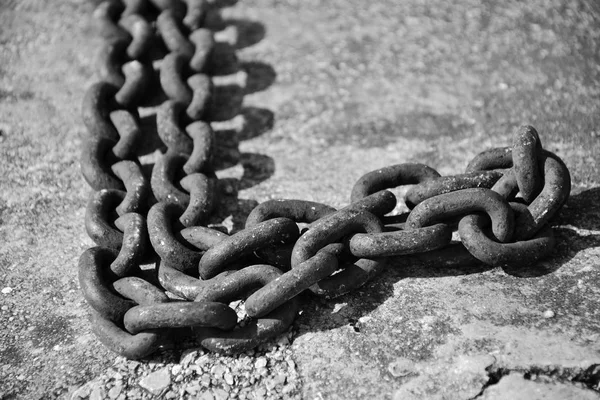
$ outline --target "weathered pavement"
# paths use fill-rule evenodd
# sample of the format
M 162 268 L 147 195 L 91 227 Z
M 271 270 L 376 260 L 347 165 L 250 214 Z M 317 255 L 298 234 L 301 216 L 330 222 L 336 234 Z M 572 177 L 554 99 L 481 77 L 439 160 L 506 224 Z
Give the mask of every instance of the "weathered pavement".
M 237 29 L 241 71 L 221 81 L 226 98 L 240 115 L 230 124 L 239 131 L 227 138 L 220 177 L 239 190 L 227 198 L 221 212 L 236 229 L 254 204 L 270 198 L 299 198 L 340 206 L 347 204 L 353 182 L 365 172 L 390 164 L 421 161 L 446 174 L 460 172 L 475 154 L 490 147 L 509 145 L 512 129 L 525 122 L 537 127 L 545 147 L 561 156 L 572 171 L 573 196 L 555 223 L 558 245 L 551 257 L 518 277 L 487 267 L 465 269 L 398 261 L 384 275 L 357 292 L 329 302 L 305 298 L 303 311 L 290 332 L 254 354 L 230 357 L 168 351 L 142 364 L 116 358 L 92 336 L 87 319 L 88 310 L 79 291 L 76 268 L 78 256 L 93 243 L 85 234 L 83 220 L 88 188 L 80 175 L 78 162 L 81 132 L 80 105 L 85 90 L 94 80 L 93 58 L 100 41 L 92 27 L 93 4 L 83 0 L 5 0 L 0 3 L 0 309 L 0 398 L 149 398 L 152 392 L 171 397 L 323 398 L 468 399 L 600 398 L 600 184 L 598 162 L 600 150 L 600 8 L 595 1 L 480 2 L 476 1 L 297 1 L 255 0 L 220 10 L 228 27 L 219 40 L 229 40 Z

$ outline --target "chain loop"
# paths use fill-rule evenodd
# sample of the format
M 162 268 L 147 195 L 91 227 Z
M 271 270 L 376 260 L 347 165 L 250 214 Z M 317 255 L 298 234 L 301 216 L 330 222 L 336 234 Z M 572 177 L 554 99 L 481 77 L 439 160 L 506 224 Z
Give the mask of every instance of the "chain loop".
M 488 214 L 492 221 L 492 230 L 495 238 L 501 242 L 506 243 L 512 238 L 514 230 L 514 218 L 512 210 L 504 198 L 492 190 L 488 189 L 474 188 L 476 189 L 465 189 L 455 192 L 443 194 L 426 200 L 415 207 L 410 214 L 406 223 L 410 229 L 415 229 L 424 227 L 436 222 L 442 221 L 452 217 L 459 216 L 475 212 L 484 212 Z
M 86 231 L 89 237 L 98 245 L 114 249 L 119 249 L 123 240 L 123 236 L 122 232 L 115 228 L 109 220 L 109 215 L 119 203 L 120 205 L 125 198 L 125 192 L 119 190 L 109 189 L 104 189 L 97 192 L 93 192 L 88 202 L 86 210 L 85 223 Z
M 495 171 L 477 171 L 468 173 L 431 179 L 411 187 L 407 192 L 405 196 L 407 207 L 412 208 L 426 199 L 442 194 L 470 188 L 490 188 L 501 178 L 502 173 Z
M 165 333 L 159 332 L 143 332 L 133 335 L 124 330 L 111 320 L 105 318 L 97 312 L 92 309 L 91 322 L 92 330 L 95 335 L 107 348 L 120 355 L 129 359 L 138 359 L 143 358 L 157 351 L 164 340 Z
M 116 256 L 112 250 L 101 247 L 96 247 L 86 250 L 79 259 L 79 281 L 84 297 L 89 305 L 104 318 L 116 323 L 120 322 L 125 314 L 135 303 L 117 295 L 109 288 L 107 273 L 110 271 L 107 265 L 115 260 Z
M 189 270 L 197 268 L 198 263 L 204 253 L 192 249 L 181 242 L 175 232 L 179 232 L 183 226 L 178 218 L 183 214 L 183 209 L 179 204 L 161 202 L 154 205 L 148 213 L 148 231 L 151 244 L 160 258 L 179 271 Z
M 237 316 L 235 312 L 226 305 L 214 302 L 171 302 L 144 306 L 140 305 L 133 307 L 126 312 L 124 316 L 124 325 L 126 330 L 132 334 L 136 334 L 144 330 L 162 328 L 173 328 L 192 327 L 196 326 L 203 327 L 213 327 L 226 330 L 234 329 L 237 321 Z
M 227 270 L 208 280 L 203 280 L 199 279 L 180 271 L 173 267 L 167 262 L 162 260 L 157 263 L 158 279 L 162 287 L 179 297 L 189 300 L 193 300 L 202 292 L 222 279 L 235 271 Z
M 186 106 L 183 103 L 172 100 L 166 100 L 157 110 L 157 128 L 158 134 L 163 143 L 172 151 L 186 155 L 190 155 L 193 148 L 193 141 L 180 127 L 180 121 L 182 118 L 182 114 Z
M 254 208 L 247 218 L 245 226 L 249 228 L 267 220 L 278 217 L 283 217 L 288 218 L 297 223 L 312 223 L 327 215 L 336 211 L 335 208 L 319 203 L 301 200 L 283 199 L 266 201 Z M 291 255 L 294 243 L 279 244 L 262 248 L 255 251 L 256 255 L 267 263 L 278 267 L 286 271 L 291 269 Z
M 123 215 L 130 212 L 142 212 L 146 210 L 147 206 L 146 202 L 150 192 L 150 188 L 148 182 L 144 176 L 142 171 L 140 165 L 132 161 L 126 160 L 115 163 L 111 167 L 112 172 L 123 182 L 126 190 L 126 194 L 121 203 L 115 208 L 119 216 Z
M 513 169 L 520 193 L 525 202 L 530 203 L 534 200 L 541 190 L 543 182 L 539 166 L 538 156 L 542 151 L 542 145 L 537 132 L 532 126 L 522 126 L 515 132 L 512 151 Z
M 289 271 L 273 280 L 254 293 L 247 299 L 245 304 L 247 313 L 251 316 L 256 317 L 262 317 L 275 309 L 289 300 L 294 298 L 299 294 L 337 271 L 339 267 L 337 257 L 331 250 L 333 245 L 330 244 L 319 251 L 313 256 Z
M 120 295 L 133 301 L 140 305 L 149 305 L 157 303 L 165 303 L 170 301 L 166 294 L 158 288 L 142 278 L 132 276 L 130 277 L 125 277 L 113 282 L 112 287 L 114 291 L 120 294 Z
M 452 238 L 452 230 L 450 226 L 446 224 L 438 224 L 417 229 L 401 230 L 390 232 L 386 232 L 366 234 L 354 234 L 349 241 L 349 249 L 352 254 L 357 257 L 369 258 L 386 257 L 408 254 L 419 253 L 434 250 L 443 247 L 449 244 Z
M 311 258 L 320 250 L 327 245 L 342 239 L 346 235 L 357 232 L 376 233 L 382 232 L 383 228 L 381 221 L 374 215 L 366 211 L 347 209 L 330 214 L 314 223 L 297 241 L 292 250 L 291 261 L 292 270 Z M 382 260 L 359 259 L 356 263 L 345 263 L 341 272 L 322 280 L 311 287 L 312 293 L 330 298 L 337 297 L 363 285 L 382 270 L 383 264 Z
M 203 346 L 215 352 L 234 353 L 242 352 L 255 347 L 259 344 L 285 331 L 292 323 L 298 313 L 298 302 L 295 296 L 259 319 L 253 318 L 244 326 L 229 332 L 224 332 L 213 329 L 198 329 L 197 338 Z M 202 293 L 197 297 L 195 301 L 217 301 L 226 302 L 245 297 L 244 292 L 256 285 L 268 285 L 282 273 L 275 268 L 265 265 L 253 265 L 236 272 L 223 279 L 213 288 Z
M 501 147 L 499 148 L 495 148 L 483 151 L 470 161 L 465 171 L 467 173 L 497 169 L 504 169 L 512 167 L 512 147 Z
M 204 279 L 208 279 L 213 277 L 220 272 L 231 262 L 246 254 L 250 254 L 259 249 L 278 243 L 289 243 L 295 241 L 299 235 L 298 227 L 295 222 L 287 218 L 275 218 L 257 224 L 224 239 L 209 249 L 200 260 L 198 267 L 200 276 Z
M 99 340 L 112 350 L 128 358 L 142 358 L 156 351 L 166 338 L 166 334 L 155 331 L 148 331 L 132 334 L 122 328 L 116 323 L 110 320 L 105 319 L 97 312 L 93 312 L 92 317 L 93 330 Z M 131 300 L 140 305 L 148 306 L 154 304 L 170 302 L 168 297 L 158 288 L 143 279 L 135 277 L 126 277 L 115 281 L 112 285 L 112 289 L 125 298 Z M 131 309 L 124 314 L 126 315 Z
M 302 200 L 282 199 L 264 201 L 254 208 L 248 216 L 244 227 L 249 228 L 267 220 L 279 217 L 284 217 L 292 220 L 297 223 L 312 223 L 336 211 L 336 209 L 327 205 L 320 203 Z
M 352 203 L 378 191 L 403 185 L 416 184 L 440 177 L 441 176 L 437 171 L 430 167 L 423 164 L 412 164 L 406 163 L 385 167 L 368 173 L 364 175 L 357 181 L 352 189 L 351 198 Z
M 556 155 L 546 150 L 544 150 L 541 160 L 543 167 L 543 174 L 544 184 L 542 189 L 538 196 L 528 206 L 526 211 L 519 216 L 516 221 L 515 239 L 520 240 L 526 240 L 530 238 L 546 224 L 558 211 L 567 202 L 571 189 L 571 180 L 569 172 L 563 161 Z
M 491 239 L 485 229 L 489 223 L 482 215 L 473 214 L 463 217 L 459 224 L 459 233 L 463 244 L 471 254 L 482 262 L 489 265 L 499 267 L 504 267 L 532 265 L 536 261 L 546 256 L 553 250 L 555 242 L 553 233 L 549 226 L 545 225 L 533 238 L 527 240 L 510 243 L 499 243 Z M 516 203 L 512 203 L 511 206 L 520 208 L 519 215 L 525 212 L 526 206 Z

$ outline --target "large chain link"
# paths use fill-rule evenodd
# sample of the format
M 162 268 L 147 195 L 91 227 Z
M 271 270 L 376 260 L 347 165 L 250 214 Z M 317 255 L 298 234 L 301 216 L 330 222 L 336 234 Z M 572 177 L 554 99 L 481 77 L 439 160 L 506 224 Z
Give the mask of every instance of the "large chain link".
M 362 286 L 388 266 L 402 264 L 404 256 L 416 255 L 447 262 L 475 261 L 504 268 L 517 269 L 549 255 L 555 242 L 549 222 L 564 204 L 570 193 L 570 174 L 559 156 L 543 149 L 537 131 L 528 125 L 516 130 L 512 146 L 484 151 L 469 163 L 465 173 L 446 177 L 424 164 L 398 164 L 364 174 L 352 188 L 349 205 L 339 210 L 327 205 L 301 200 L 271 200 L 258 205 L 249 215 L 244 229 L 231 235 L 202 225 L 212 213 L 218 197 L 217 178 L 212 168 L 216 139 L 210 124 L 212 81 L 207 72 L 215 42 L 204 22 L 210 6 L 205 0 L 125 0 L 102 3 L 94 13 L 105 41 L 98 53 L 96 68 L 100 81 L 89 88 L 83 101 L 83 120 L 88 130 L 83 142 L 81 165 L 83 176 L 94 190 L 89 200 L 85 221 L 86 231 L 98 246 L 85 251 L 79 261 L 79 280 L 85 299 L 92 308 L 93 331 L 106 346 L 129 359 L 145 357 L 170 341 L 175 328 L 210 350 L 230 353 L 248 350 L 288 329 L 299 311 L 298 295 L 307 290 L 318 296 L 334 298 Z M 153 167 L 149 180 L 136 154 L 146 134 L 140 127 L 138 110 L 158 87 L 167 98 L 157 110 L 157 131 L 166 149 Z M 398 201 L 389 189 L 411 184 L 404 200 L 411 211 L 407 215 L 390 216 Z M 229 303 L 245 299 L 246 318 L 242 327 Z M 155 263 L 153 270 L 142 270 L 139 265 Z M 451 242 L 456 229 L 462 241 Z M 154 69 L 157 59 L 161 61 L 158 75 Z M 301 232 L 298 223 L 308 224 Z

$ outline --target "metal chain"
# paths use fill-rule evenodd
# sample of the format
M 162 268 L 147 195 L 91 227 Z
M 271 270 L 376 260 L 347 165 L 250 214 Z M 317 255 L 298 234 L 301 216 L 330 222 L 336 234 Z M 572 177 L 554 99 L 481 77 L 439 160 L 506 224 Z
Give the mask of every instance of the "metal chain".
M 484 151 L 472 160 L 463 174 L 444 176 L 424 164 L 397 164 L 364 174 L 353 187 L 349 205 L 339 210 L 327 205 L 301 200 L 271 200 L 258 205 L 249 215 L 244 229 L 232 235 L 203 226 L 218 200 L 217 179 L 212 167 L 216 139 L 210 124 L 212 81 L 207 73 L 214 45 L 213 34 L 204 24 L 210 5 L 204 0 L 118 0 L 101 3 L 94 15 L 105 42 L 98 52 L 96 67 L 100 81 L 89 88 L 83 101 L 83 120 L 88 130 L 82 144 L 81 173 L 92 188 L 85 219 L 86 230 L 98 247 L 87 249 L 79 259 L 79 280 L 85 298 L 92 309 L 92 327 L 99 340 L 112 350 L 128 358 L 143 358 L 173 340 L 173 334 L 185 331 L 186 337 L 213 351 L 229 353 L 246 351 L 287 330 L 299 311 L 298 295 L 307 290 L 320 297 L 335 298 L 363 285 L 393 263 L 400 265 L 408 254 L 448 262 L 476 261 L 503 268 L 521 268 L 549 255 L 555 243 L 550 221 L 568 199 L 571 183 L 568 169 L 559 157 L 543 148 L 536 129 L 525 125 L 516 130 L 512 146 Z M 167 98 L 157 111 L 157 133 L 167 149 L 153 167 L 149 180 L 135 152 L 145 138 L 144 129 L 140 128 L 138 107 L 144 105 L 158 86 Z M 388 216 L 399 200 L 388 189 L 412 184 L 404 199 L 411 212 L 401 216 Z M 244 299 L 247 318 L 241 326 L 230 302 Z M 155 263 L 153 270 L 142 270 L 139 265 Z M 452 242 L 452 233 L 457 229 L 461 242 Z M 153 65 L 160 59 L 158 80 Z M 298 223 L 309 224 L 300 232 Z

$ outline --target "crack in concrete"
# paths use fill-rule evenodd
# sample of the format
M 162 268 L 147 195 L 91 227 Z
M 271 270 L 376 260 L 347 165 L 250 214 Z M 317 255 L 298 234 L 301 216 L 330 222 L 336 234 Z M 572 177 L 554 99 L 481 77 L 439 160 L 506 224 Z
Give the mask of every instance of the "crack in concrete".
M 499 383 L 502 378 L 513 372 L 522 373 L 525 380 L 532 380 L 538 376 L 544 376 L 561 383 L 582 384 L 588 389 L 600 393 L 600 364 L 593 364 L 586 368 L 579 367 L 565 368 L 558 366 L 532 366 L 528 368 L 506 368 L 493 364 L 486 368 L 489 379 L 480 392 L 470 400 L 481 398 L 488 388 Z

